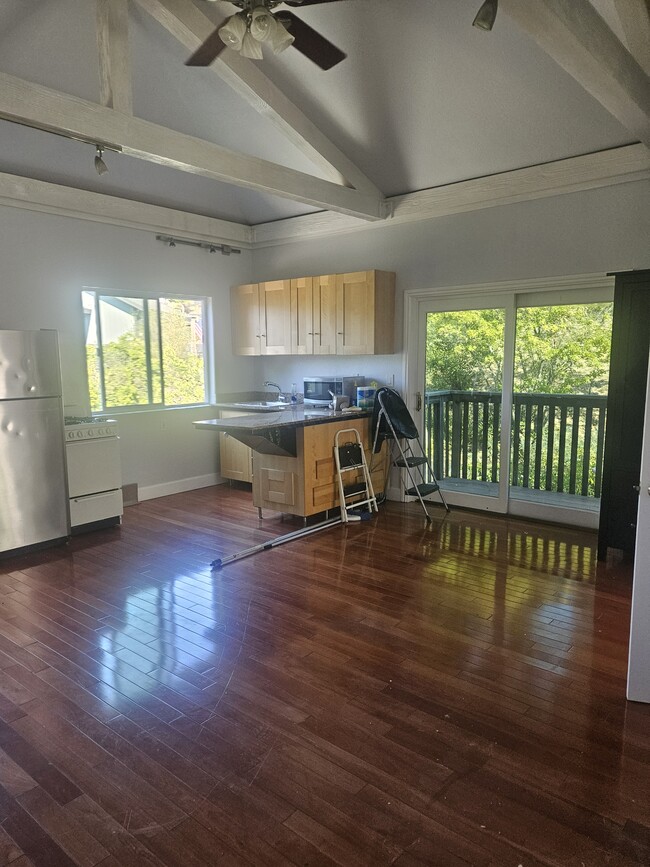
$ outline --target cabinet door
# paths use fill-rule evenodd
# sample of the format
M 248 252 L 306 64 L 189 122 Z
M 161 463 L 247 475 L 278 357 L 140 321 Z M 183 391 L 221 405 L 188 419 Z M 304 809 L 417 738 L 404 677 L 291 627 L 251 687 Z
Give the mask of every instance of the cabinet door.
M 337 355 L 361 355 L 374 353 L 375 305 L 374 280 L 374 272 L 355 272 L 337 275 Z
M 222 477 L 245 482 L 252 482 L 252 450 L 247 446 L 226 433 L 220 431 L 219 435 L 220 457 L 220 473 Z M 229 418 L 243 415 L 243 413 L 237 412 L 220 411 L 221 418 Z
M 260 331 L 260 296 L 258 284 L 239 285 L 231 288 L 231 313 L 233 353 L 237 355 L 256 356 L 261 354 Z
M 337 294 L 336 275 L 328 275 L 313 278 L 312 300 L 313 342 L 313 354 L 320 355 L 336 355 L 336 333 L 337 329 L 336 324 Z
M 261 355 L 280 355 L 291 354 L 291 280 L 279 280 L 259 284 L 260 313 L 261 333 Z
M 314 350 L 313 323 L 313 301 L 312 288 L 313 278 L 308 278 L 291 279 L 291 353 L 299 355 L 312 354 Z

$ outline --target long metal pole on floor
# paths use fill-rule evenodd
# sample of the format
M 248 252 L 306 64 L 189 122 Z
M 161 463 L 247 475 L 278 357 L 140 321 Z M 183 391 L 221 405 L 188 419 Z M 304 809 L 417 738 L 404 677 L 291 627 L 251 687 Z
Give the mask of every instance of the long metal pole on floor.
M 242 559 L 262 551 L 271 549 L 278 546 L 334 526 L 343 523 L 341 517 L 338 517 L 310 527 L 294 531 L 285 535 L 280 536 L 232 555 L 214 560 L 211 564 L 212 569 L 219 569 L 228 564 Z

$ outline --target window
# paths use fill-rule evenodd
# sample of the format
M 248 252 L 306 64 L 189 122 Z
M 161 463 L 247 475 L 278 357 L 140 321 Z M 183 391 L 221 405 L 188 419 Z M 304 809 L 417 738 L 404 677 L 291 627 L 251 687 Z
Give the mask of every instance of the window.
M 208 403 L 207 390 L 205 339 L 208 300 L 204 298 L 154 297 L 104 294 L 98 291 L 84 290 L 82 294 L 86 340 L 86 354 L 91 408 L 93 412 L 134 408 L 163 407 Z

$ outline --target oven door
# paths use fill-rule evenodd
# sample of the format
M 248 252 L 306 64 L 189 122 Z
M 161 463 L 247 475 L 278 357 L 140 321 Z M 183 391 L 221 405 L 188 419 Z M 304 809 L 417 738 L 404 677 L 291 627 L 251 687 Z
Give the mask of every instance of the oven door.
M 121 488 L 121 467 L 119 449 L 119 441 L 117 437 L 101 439 L 87 440 L 79 442 L 71 442 L 66 444 L 66 451 L 68 467 L 69 496 L 72 498 L 114 490 Z

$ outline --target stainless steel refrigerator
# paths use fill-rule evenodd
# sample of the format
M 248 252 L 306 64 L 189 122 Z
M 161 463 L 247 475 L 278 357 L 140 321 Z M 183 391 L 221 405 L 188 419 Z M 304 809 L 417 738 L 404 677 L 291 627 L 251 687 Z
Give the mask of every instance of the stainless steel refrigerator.
M 53 331 L 16 331 L 0 330 L 0 555 L 30 546 L 67 538 L 70 532 L 68 512 L 61 377 L 57 333 Z

